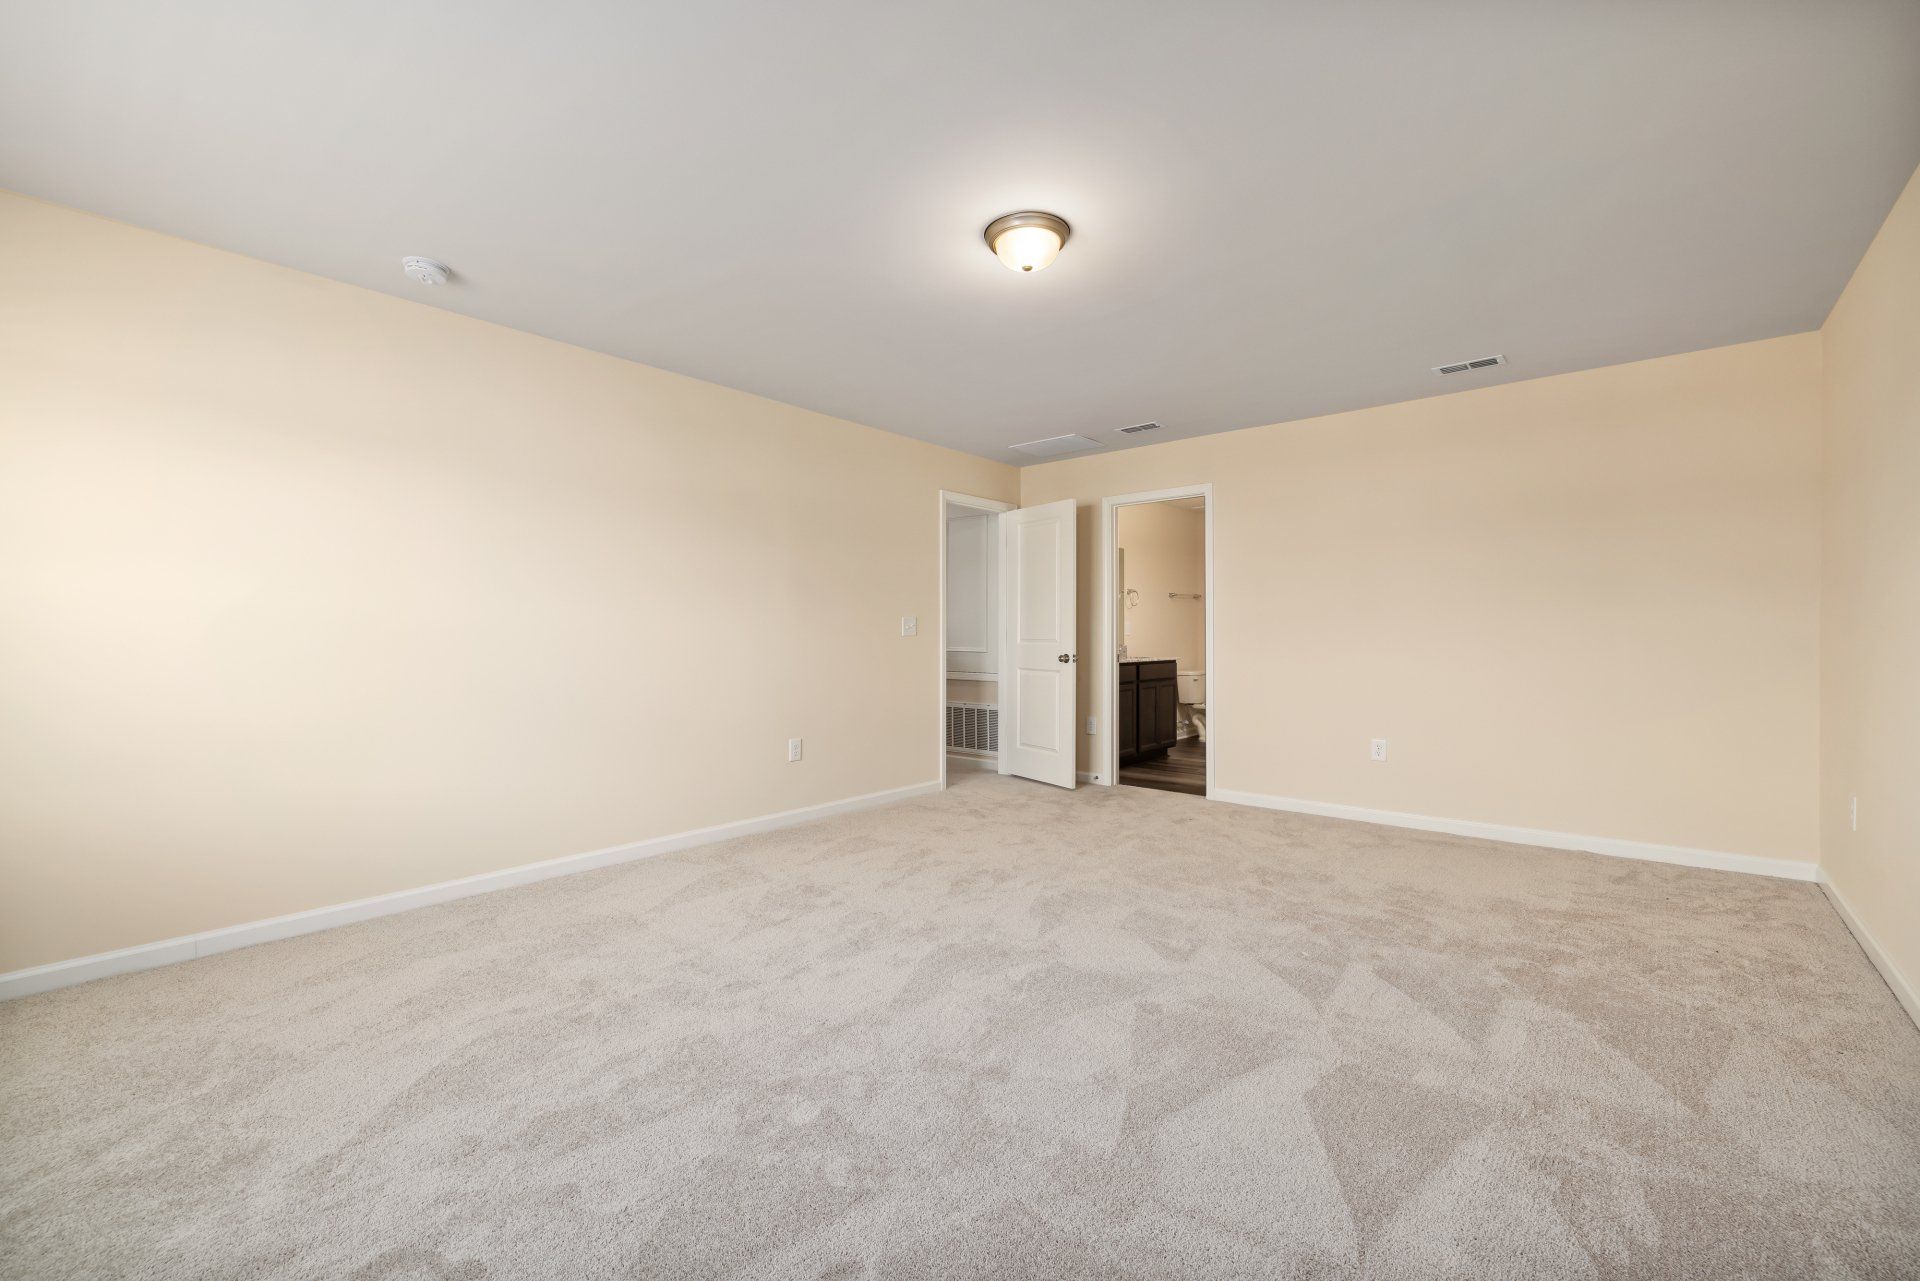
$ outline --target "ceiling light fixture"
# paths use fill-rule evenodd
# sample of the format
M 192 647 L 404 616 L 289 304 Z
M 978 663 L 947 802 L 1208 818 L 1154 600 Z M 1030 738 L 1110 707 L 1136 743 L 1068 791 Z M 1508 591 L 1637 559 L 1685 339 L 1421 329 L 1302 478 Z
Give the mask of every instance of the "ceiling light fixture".
M 996 219 L 985 228 L 984 237 L 988 245 L 1004 265 L 1017 272 L 1028 273 L 1043 269 L 1053 262 L 1071 234 L 1070 224 L 1056 215 L 1037 211 L 1024 211 L 1007 214 Z

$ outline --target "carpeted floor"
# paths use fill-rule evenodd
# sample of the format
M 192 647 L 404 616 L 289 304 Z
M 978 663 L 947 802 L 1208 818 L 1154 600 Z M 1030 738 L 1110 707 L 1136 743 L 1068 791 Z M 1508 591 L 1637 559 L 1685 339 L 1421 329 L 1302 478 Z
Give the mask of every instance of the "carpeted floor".
M 0 1277 L 59 1278 L 1051 1278 L 1913 1278 L 1920 1275 L 1920 1038 L 1814 886 L 1283 815 L 1135 788 L 1058 790 L 979 774 L 936 797 L 0 1005 Z

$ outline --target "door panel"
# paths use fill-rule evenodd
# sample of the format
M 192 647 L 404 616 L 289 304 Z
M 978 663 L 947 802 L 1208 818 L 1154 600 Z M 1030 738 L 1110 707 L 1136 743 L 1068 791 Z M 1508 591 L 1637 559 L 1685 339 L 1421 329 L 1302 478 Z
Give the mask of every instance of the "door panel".
M 1068 788 L 1076 786 L 1076 738 L 1073 731 L 1077 713 L 1076 504 L 1067 500 L 1005 513 L 1000 517 L 1003 534 L 1002 582 L 1011 707 L 1003 709 L 1003 726 L 1012 726 L 1002 767 L 1006 772 Z
M 1043 523 L 1021 522 L 1013 526 L 1016 562 L 1021 568 L 1018 581 L 1019 596 L 1017 604 L 1018 641 L 1051 644 L 1067 639 L 1059 634 L 1059 612 L 1055 606 L 1058 593 L 1056 573 L 1060 532 L 1057 522 L 1048 521 Z
M 1178 702 L 1178 690 L 1174 682 L 1156 682 L 1150 686 L 1143 686 L 1143 692 L 1151 689 L 1151 698 L 1154 708 L 1155 747 L 1161 751 L 1169 750 L 1177 740 Z
M 1154 706 L 1150 685 L 1143 683 L 1136 688 L 1136 727 L 1135 738 L 1137 755 L 1151 755 L 1157 736 L 1154 713 Z
M 1058 727 L 1053 713 L 1057 703 L 1059 674 L 1047 671 L 1033 672 L 1022 671 L 1017 674 L 1018 688 L 1015 743 L 1021 748 L 1052 753 L 1059 749 Z

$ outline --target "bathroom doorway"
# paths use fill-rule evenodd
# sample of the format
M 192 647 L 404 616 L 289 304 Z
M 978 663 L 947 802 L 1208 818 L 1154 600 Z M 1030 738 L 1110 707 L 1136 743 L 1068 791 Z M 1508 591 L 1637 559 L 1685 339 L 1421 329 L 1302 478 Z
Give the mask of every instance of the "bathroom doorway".
M 1213 662 L 1211 486 L 1107 498 L 1102 504 L 1104 602 L 1101 655 L 1105 713 L 1097 781 L 1203 796 L 1212 794 L 1217 674 Z

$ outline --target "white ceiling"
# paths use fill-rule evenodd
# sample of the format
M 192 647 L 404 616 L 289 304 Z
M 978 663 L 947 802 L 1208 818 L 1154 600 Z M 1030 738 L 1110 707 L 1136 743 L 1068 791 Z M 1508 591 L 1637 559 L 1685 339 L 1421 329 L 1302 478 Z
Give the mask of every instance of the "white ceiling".
M 336 0 L 250 4 L 208 0 L 0 0 L 0 186 L 992 457 L 1032 438 L 1082 432 L 1117 448 L 1816 328 L 1920 158 L 1920 3 L 1915 0 L 1403 0 L 1399 3 L 953 3 Z M 1076 234 L 1052 270 L 1023 278 L 1000 267 L 979 238 L 994 215 L 1030 206 L 1065 215 Z M 434 292 L 405 281 L 397 261 L 411 252 L 445 259 L 459 283 Z M 1428 367 L 1498 351 L 1510 366 L 1441 380 Z M 1153 418 L 1167 427 L 1135 442 L 1110 433 Z

